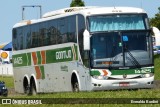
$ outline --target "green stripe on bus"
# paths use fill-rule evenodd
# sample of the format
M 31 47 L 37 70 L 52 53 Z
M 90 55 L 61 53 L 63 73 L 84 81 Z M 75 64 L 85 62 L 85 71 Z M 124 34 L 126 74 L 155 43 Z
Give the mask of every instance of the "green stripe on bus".
M 97 70 L 92 70 L 91 72 L 90 70 L 90 75 L 93 75 L 91 76 L 96 75 L 100 75 L 101 73 Z
M 31 66 L 31 53 L 27 53 L 27 58 L 28 56 L 27 60 L 28 58 L 28 66 Z
M 46 64 L 52 63 L 65 62 L 69 61 L 78 60 L 77 47 L 78 46 L 73 46 L 73 50 L 72 48 L 71 45 L 70 47 L 60 48 L 58 49 L 46 50 Z M 32 60 L 31 53 L 23 53 L 25 54 L 21 54 L 13 55 L 13 65 L 14 67 L 27 66 L 31 66 L 32 62 L 31 64 Z M 41 53 L 42 52 L 38 51 L 36 52 L 38 61 L 38 65 L 41 65 L 42 60 Z
M 41 64 L 41 58 L 42 60 L 41 55 L 40 51 L 37 51 L 36 54 L 37 54 L 38 64 Z
M 28 57 L 27 59 L 27 54 L 25 53 L 23 54 L 13 55 L 13 67 L 27 66 L 28 64 L 28 59 L 27 61 Z
M 154 68 L 146 68 L 138 69 L 137 67 L 137 69 L 123 70 L 114 70 L 110 71 L 112 72 L 112 75 L 118 75 L 129 74 L 127 75 L 132 74 L 139 74 L 150 73 L 154 73 Z
M 128 74 L 126 75 L 139 74 L 152 73 L 154 73 L 154 68 L 142 68 L 138 69 L 139 68 L 135 69 L 131 69 L 119 70 L 113 70 L 109 71 L 113 74 L 110 75 L 121 75 Z M 90 73 L 90 75 L 95 76 L 93 75 L 98 75 L 98 77 L 101 73 L 100 74 L 99 70 L 91 70 Z
M 63 62 L 72 61 L 74 56 L 73 57 L 73 53 L 71 47 L 65 47 L 67 48 L 62 48 L 51 50 L 47 50 L 46 53 L 46 63 L 52 63 Z M 77 51 L 76 54 L 77 56 Z
M 44 66 L 40 66 L 41 74 L 41 78 L 44 79 L 45 79 L 45 77 Z

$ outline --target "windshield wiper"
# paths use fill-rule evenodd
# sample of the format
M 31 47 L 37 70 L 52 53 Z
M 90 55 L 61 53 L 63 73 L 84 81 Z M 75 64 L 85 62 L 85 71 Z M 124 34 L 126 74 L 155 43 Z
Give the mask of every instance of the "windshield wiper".
M 141 66 L 137 60 L 132 54 L 129 50 L 130 49 L 124 48 L 128 51 L 124 51 L 128 53 L 128 55 L 132 58 L 131 60 L 128 56 L 127 59 L 131 61 L 131 63 L 137 67 L 138 68 L 142 67 Z

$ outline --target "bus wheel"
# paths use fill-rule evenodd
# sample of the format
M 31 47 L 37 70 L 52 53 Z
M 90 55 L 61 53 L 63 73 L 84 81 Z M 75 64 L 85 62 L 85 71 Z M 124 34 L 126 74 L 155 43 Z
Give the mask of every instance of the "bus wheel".
M 75 74 L 72 74 L 71 82 L 72 86 L 72 91 L 75 92 L 79 92 L 79 84 L 77 78 Z
M 73 85 L 73 92 L 79 92 L 79 86 L 78 82 L 75 82 Z
M 24 92 L 25 94 L 29 94 L 29 85 L 28 85 L 24 87 Z
M 29 86 L 27 78 L 25 77 L 23 81 L 23 85 L 24 91 L 25 94 L 29 94 L 30 89 Z
M 30 94 L 32 95 L 36 95 L 37 94 L 36 89 L 35 81 L 33 81 L 35 80 L 31 81 L 30 90 Z
M 37 94 L 36 89 L 34 84 L 32 84 L 30 88 L 30 94 L 32 95 L 36 95 Z

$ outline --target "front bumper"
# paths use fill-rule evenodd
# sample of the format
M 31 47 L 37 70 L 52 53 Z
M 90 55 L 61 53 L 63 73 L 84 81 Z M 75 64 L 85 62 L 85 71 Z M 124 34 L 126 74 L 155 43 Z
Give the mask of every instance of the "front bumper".
M 124 89 L 132 89 L 147 88 L 153 88 L 153 86 L 154 76 L 148 78 L 132 79 L 116 80 L 98 80 L 91 77 L 91 90 L 109 90 Z M 130 83 L 127 85 L 120 85 L 120 83 Z

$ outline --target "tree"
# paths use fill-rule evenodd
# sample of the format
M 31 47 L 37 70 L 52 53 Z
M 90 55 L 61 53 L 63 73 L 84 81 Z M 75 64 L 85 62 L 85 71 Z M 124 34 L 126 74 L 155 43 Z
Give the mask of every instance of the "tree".
M 80 0 L 72 0 L 71 5 L 70 3 L 70 7 L 78 7 L 85 6 L 85 5 L 84 1 Z
M 155 17 L 150 19 L 150 25 L 153 26 L 158 27 L 156 28 L 160 29 L 160 7 L 158 9 L 158 13 L 156 15 L 155 13 Z

